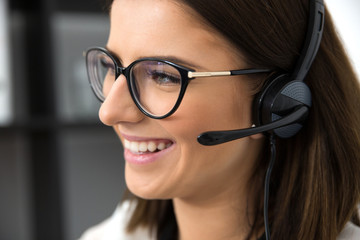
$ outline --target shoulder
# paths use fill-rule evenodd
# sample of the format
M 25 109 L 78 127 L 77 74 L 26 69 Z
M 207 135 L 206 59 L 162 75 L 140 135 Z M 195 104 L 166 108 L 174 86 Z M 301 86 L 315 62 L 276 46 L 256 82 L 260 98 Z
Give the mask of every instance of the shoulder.
M 360 239 L 360 227 L 350 222 L 348 222 L 345 226 L 344 228 L 338 237 L 337 240 L 356 240 Z
M 149 229 L 145 228 L 140 228 L 131 233 L 126 232 L 126 228 L 128 221 L 129 221 L 136 206 L 136 202 L 125 201 L 118 205 L 111 217 L 105 220 L 99 224 L 86 230 L 79 240 L 134 240 L 138 239 L 151 240 L 156 239 L 150 235 Z

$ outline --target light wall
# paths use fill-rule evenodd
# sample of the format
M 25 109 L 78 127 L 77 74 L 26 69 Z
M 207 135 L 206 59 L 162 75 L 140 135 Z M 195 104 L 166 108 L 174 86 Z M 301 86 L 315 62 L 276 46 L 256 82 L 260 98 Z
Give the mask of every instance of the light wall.
M 344 43 L 348 53 L 356 70 L 359 78 L 360 78 L 360 23 L 360 0 L 325 0 L 325 4 L 327 5 L 335 23 L 337 25 L 337 29 Z
M 9 50 L 8 27 L 8 8 L 6 0 L 0 0 L 0 125 L 8 124 L 12 118 L 11 109 L 10 84 L 10 74 L 9 57 L 9 53 L 8 48 Z

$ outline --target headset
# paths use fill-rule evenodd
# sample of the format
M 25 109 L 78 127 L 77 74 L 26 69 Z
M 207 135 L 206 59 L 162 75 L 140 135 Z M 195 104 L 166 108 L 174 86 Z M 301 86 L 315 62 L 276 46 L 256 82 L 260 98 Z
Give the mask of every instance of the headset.
M 291 74 L 287 73 L 283 73 L 277 74 L 267 79 L 266 83 L 260 92 L 255 96 L 253 104 L 253 120 L 256 126 L 250 128 L 226 131 L 211 131 L 200 134 L 197 139 L 200 144 L 208 146 L 215 145 L 252 135 L 259 133 L 272 134 L 280 138 L 290 138 L 299 132 L 308 115 L 312 102 L 311 93 L 309 87 L 303 82 L 314 60 L 319 48 L 323 32 L 325 13 L 325 9 L 323 0 L 310 0 L 310 5 L 308 25 L 306 36 L 300 56 Z
M 259 133 L 264 133 L 269 136 L 270 141 L 271 155 L 270 161 L 266 172 L 264 188 L 264 213 L 265 239 L 270 240 L 270 230 L 268 214 L 268 206 L 270 178 L 276 157 L 276 151 L 275 136 L 281 138 L 290 138 L 297 134 L 300 130 L 309 113 L 312 102 L 311 92 L 304 80 L 314 60 L 319 48 L 323 32 L 325 15 L 325 9 L 323 0 L 310 0 L 310 6 L 307 31 L 302 51 L 300 56 L 291 74 L 285 73 L 279 73 L 267 79 L 265 84 L 261 91 L 255 96 L 253 104 L 253 120 L 256 126 L 250 128 L 226 131 L 213 131 L 200 134 L 197 139 L 200 144 L 207 146 L 215 145 L 252 135 Z

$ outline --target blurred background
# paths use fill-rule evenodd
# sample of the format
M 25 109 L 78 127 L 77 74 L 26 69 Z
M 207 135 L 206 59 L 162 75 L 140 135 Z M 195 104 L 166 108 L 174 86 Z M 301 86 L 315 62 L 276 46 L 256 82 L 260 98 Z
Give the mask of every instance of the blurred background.
M 124 187 L 123 170 L 122 147 L 112 129 L 100 124 L 97 114 L 99 104 L 89 88 L 82 51 L 93 45 L 105 46 L 109 27 L 107 12 L 103 10 L 104 0 L 0 0 L 0 240 L 64 240 L 77 239 L 84 230 L 110 216 L 121 198 Z M 325 0 L 331 11 L 355 68 L 360 74 L 360 2 L 356 0 Z
M 99 123 L 97 113 L 100 104 L 94 97 L 88 83 L 83 55 L 83 51 L 90 46 L 104 46 L 107 40 L 109 25 L 107 13 L 103 8 L 104 0 L 0 0 L 0 240 L 50 240 L 77 239 L 85 229 L 110 216 L 121 198 L 124 186 L 123 173 L 122 147 L 112 129 Z

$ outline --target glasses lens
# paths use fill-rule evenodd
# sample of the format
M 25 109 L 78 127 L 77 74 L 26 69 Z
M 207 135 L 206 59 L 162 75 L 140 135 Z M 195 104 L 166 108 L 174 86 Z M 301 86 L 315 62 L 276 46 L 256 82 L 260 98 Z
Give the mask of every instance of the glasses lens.
M 87 54 L 87 66 L 88 74 L 91 86 L 95 93 L 98 98 L 102 101 L 104 101 L 107 95 L 116 79 L 115 72 L 115 66 L 114 62 L 111 57 L 104 52 L 96 49 L 91 49 Z
M 130 73 L 130 86 L 136 100 L 145 111 L 154 116 L 159 117 L 168 114 L 174 107 L 179 97 L 181 88 L 181 76 L 178 70 L 174 67 L 164 62 L 154 61 L 141 61 L 134 65 Z

